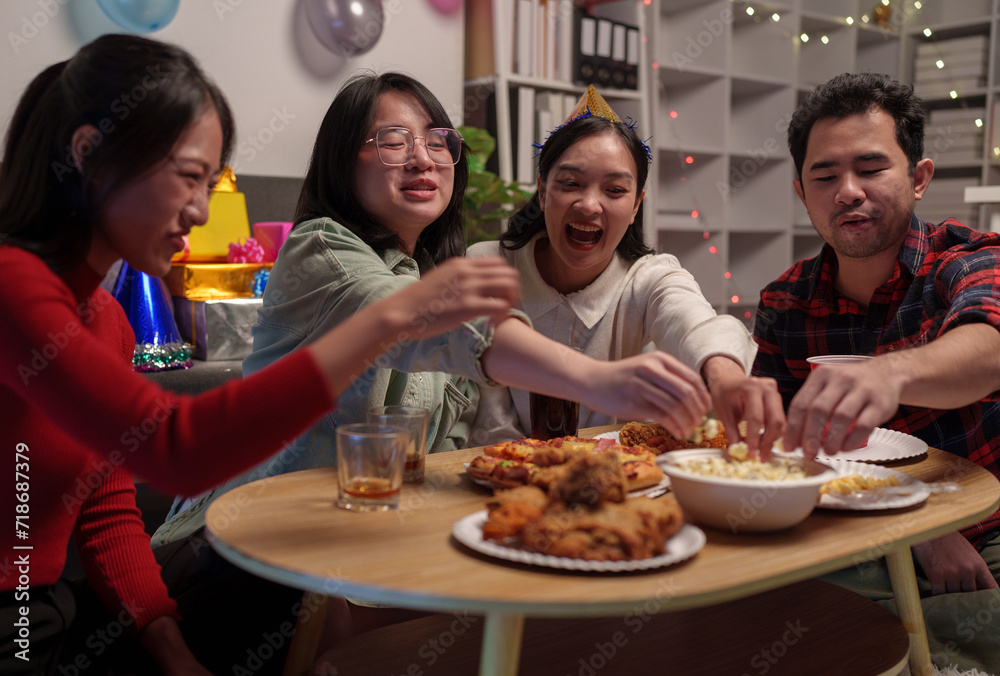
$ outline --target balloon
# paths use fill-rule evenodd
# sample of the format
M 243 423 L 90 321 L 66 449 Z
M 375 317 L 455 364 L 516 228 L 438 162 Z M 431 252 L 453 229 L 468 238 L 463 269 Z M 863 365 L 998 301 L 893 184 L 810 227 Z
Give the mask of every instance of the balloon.
M 130 32 L 137 33 L 148 33 L 162 29 L 172 21 L 178 10 L 180 0 L 97 0 L 98 4 L 108 17 L 121 27 Z
M 444 14 L 450 14 L 458 10 L 462 4 L 462 0 L 430 0 L 431 7 Z
M 323 45 L 332 52 L 347 57 L 363 54 L 375 45 L 382 32 L 384 20 L 381 0 L 305 0 L 306 11 L 310 28 Z

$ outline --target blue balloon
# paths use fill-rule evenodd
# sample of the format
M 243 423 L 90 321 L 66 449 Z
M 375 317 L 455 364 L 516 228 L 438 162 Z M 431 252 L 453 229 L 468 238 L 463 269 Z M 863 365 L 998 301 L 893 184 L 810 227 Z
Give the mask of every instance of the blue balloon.
M 97 0 L 98 4 L 111 20 L 127 31 L 134 33 L 149 33 L 162 29 L 172 21 L 178 10 L 180 0 Z

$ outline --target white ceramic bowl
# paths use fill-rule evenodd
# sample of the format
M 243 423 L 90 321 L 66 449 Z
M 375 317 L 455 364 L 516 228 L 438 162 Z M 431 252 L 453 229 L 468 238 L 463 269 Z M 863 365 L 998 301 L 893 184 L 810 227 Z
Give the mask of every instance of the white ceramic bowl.
M 838 477 L 835 470 L 819 462 L 784 455 L 780 455 L 805 469 L 806 478 L 778 480 L 740 479 L 703 475 L 684 469 L 683 465 L 690 460 L 723 457 L 723 449 L 694 449 L 670 452 L 659 456 L 658 463 L 670 479 L 672 489 L 686 516 L 699 523 L 735 533 L 773 531 L 791 527 L 806 519 L 818 502 L 821 485 Z

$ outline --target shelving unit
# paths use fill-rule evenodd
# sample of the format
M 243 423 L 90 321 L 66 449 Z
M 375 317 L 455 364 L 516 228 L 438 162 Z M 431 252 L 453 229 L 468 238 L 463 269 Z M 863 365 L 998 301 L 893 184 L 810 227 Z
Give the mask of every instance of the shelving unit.
M 650 243 L 660 251 L 676 254 L 717 310 L 733 314 L 752 326 L 760 289 L 797 261 L 817 254 L 822 244 L 792 187 L 795 169 L 784 140 L 789 116 L 812 88 L 841 72 L 877 71 L 908 81 L 914 80 L 914 63 L 919 44 L 978 35 L 988 36 L 986 84 L 957 93 L 924 97 L 929 113 L 964 108 L 982 111 L 982 147 L 972 147 L 953 125 L 929 123 L 924 150 L 935 159 L 935 177 L 924 201 L 917 205 L 917 214 L 931 221 L 954 216 L 984 230 L 1000 203 L 967 206 L 961 201 L 965 185 L 1000 185 L 1000 0 L 922 0 L 890 0 L 890 15 L 880 26 L 874 13 L 878 0 L 647 0 L 622 0 L 597 4 L 594 12 L 640 26 L 644 37 L 638 92 L 613 92 L 612 105 L 622 114 L 635 117 L 644 133 L 652 135 L 653 162 L 646 190 L 646 222 Z M 524 84 L 543 90 L 580 92 L 583 88 L 564 82 L 522 80 L 505 69 L 470 85 L 495 87 L 495 106 L 490 106 L 499 138 L 499 174 L 512 178 L 510 133 L 510 88 Z M 494 44 L 496 64 L 510 63 L 505 32 Z
M 492 22 L 492 59 L 494 70 L 490 75 L 466 79 L 465 123 L 488 129 L 498 140 L 493 169 L 503 180 L 512 181 L 517 177 L 516 161 L 518 152 L 534 152 L 515 137 L 515 122 L 518 116 L 517 93 L 520 87 L 532 88 L 535 97 L 546 93 L 569 94 L 579 99 L 587 87 L 568 80 L 528 77 L 514 73 L 512 48 L 514 31 L 512 6 L 517 0 L 471 0 L 467 5 L 467 13 L 478 12 L 476 22 Z M 645 13 L 641 0 L 562 0 L 557 3 L 558 12 L 565 14 L 574 9 L 585 8 L 593 16 L 635 26 L 639 29 L 638 85 L 636 90 L 599 87 L 600 92 L 622 120 L 629 117 L 638 122 L 640 134 L 651 135 L 650 111 L 650 73 L 646 39 Z M 654 215 L 657 198 L 654 191 L 647 190 L 645 213 Z M 467 24 L 467 50 L 474 33 Z M 650 228 L 650 245 L 654 243 L 655 237 Z M 553 120 L 552 127 L 561 124 L 564 120 Z M 548 134 L 549 129 L 539 131 L 539 135 Z

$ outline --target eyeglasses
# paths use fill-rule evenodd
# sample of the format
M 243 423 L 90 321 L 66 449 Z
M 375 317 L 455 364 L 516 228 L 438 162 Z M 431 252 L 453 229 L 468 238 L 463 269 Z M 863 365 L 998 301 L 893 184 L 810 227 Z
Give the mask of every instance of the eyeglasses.
M 436 165 L 455 165 L 461 157 L 463 139 L 457 130 L 450 128 L 435 128 L 428 130 L 426 136 L 415 136 L 408 128 L 385 128 L 377 131 L 375 137 L 366 140 L 364 145 L 375 141 L 379 158 L 384 165 L 398 166 L 407 164 L 413 157 L 416 139 L 423 139 L 429 157 Z

